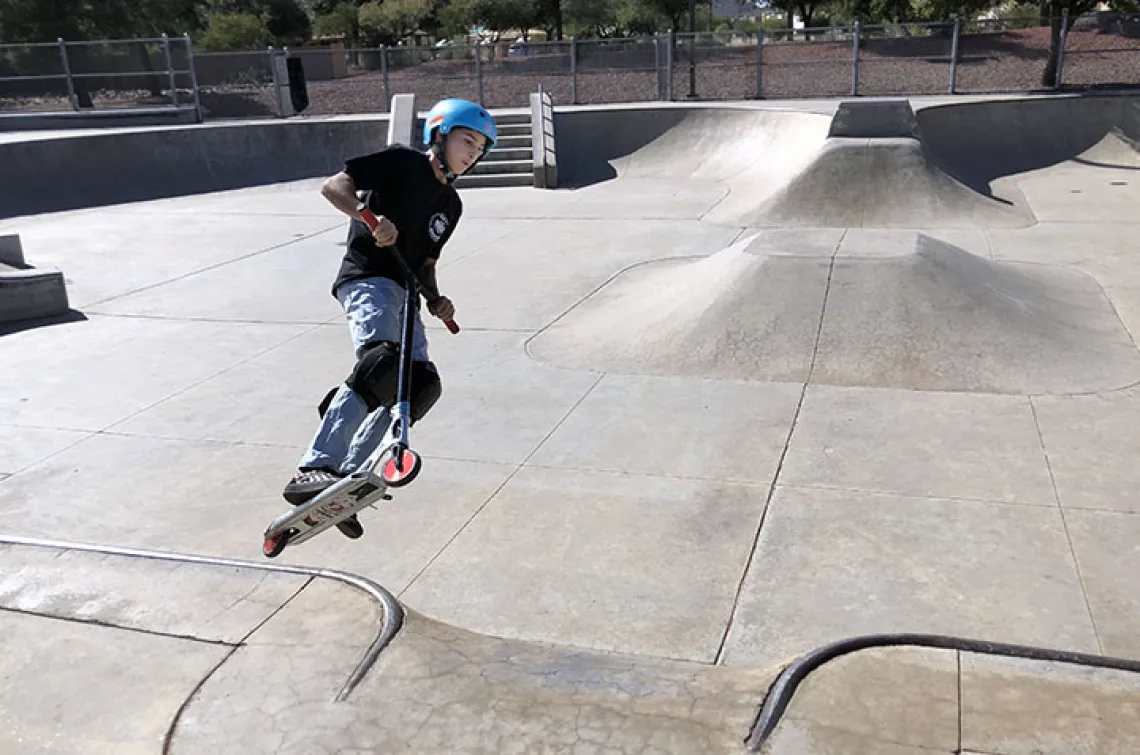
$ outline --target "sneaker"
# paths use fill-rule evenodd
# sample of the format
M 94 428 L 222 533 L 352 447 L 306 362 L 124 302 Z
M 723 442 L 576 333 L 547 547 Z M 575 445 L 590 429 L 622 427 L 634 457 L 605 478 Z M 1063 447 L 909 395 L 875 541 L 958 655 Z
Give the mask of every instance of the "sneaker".
M 300 505 L 305 503 L 340 480 L 342 476 L 324 468 L 299 470 L 290 482 L 284 487 L 283 494 L 284 499 L 294 505 Z
M 358 519 L 356 514 L 353 515 L 337 524 L 336 527 L 342 534 L 351 539 L 359 539 L 363 534 L 363 528 Z
M 294 505 L 300 505 L 310 500 L 321 492 L 342 479 L 342 475 L 337 474 L 325 468 L 316 469 L 300 470 L 285 487 L 283 495 L 287 501 Z M 359 539 L 363 534 L 363 528 L 355 514 L 335 525 L 337 529 L 349 539 Z

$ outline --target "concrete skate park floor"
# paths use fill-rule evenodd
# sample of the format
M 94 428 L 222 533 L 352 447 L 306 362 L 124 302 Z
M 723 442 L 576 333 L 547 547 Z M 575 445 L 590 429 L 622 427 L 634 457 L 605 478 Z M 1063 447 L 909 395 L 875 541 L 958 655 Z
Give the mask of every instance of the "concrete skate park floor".
M 737 751 L 776 671 L 796 656 L 840 638 L 877 633 L 929 633 L 1140 659 L 1140 506 L 1137 502 L 1140 406 L 1140 263 L 1135 258 L 1140 188 L 1125 129 L 1066 159 L 1001 176 L 926 172 L 918 191 L 945 191 L 912 225 L 866 205 L 855 216 L 824 201 L 849 187 L 804 194 L 824 180 L 804 153 L 789 154 L 780 180 L 811 175 L 792 193 L 744 206 L 745 184 L 684 151 L 664 141 L 611 160 L 612 174 L 561 190 L 464 189 L 465 216 L 438 273 L 464 331 L 453 336 L 428 317 L 430 347 L 444 379 L 443 399 L 411 435 L 426 464 L 416 484 L 361 517 L 366 536 L 352 542 L 331 531 L 272 562 L 362 575 L 389 590 L 410 610 L 407 625 L 364 678 L 357 707 L 328 703 L 375 632 L 378 607 L 342 587 L 305 575 L 118 560 L 109 555 L 9 544 L 0 549 L 0 603 L 10 655 L 0 733 L 25 751 L 234 752 L 504 752 L 515 746 L 706 752 Z M 0 220 L 0 233 L 20 233 L 29 262 L 63 269 L 75 318 L 8 329 L 0 339 L 0 534 L 262 562 L 260 532 L 285 506 L 279 494 L 316 424 L 316 402 L 352 365 L 343 317 L 328 290 L 343 250 L 344 224 L 313 180 Z M 936 727 L 913 736 L 839 726 L 845 741 L 781 729 L 788 752 L 1014 751 L 1007 738 L 966 737 L 965 655 L 951 661 L 957 738 Z M 35 699 L 77 700 L 76 672 L 101 693 L 69 713 L 34 705 Z M 815 155 L 830 116 L 817 114 L 794 134 Z M 530 684 L 505 693 L 492 669 L 513 663 Z M 413 686 L 457 678 L 452 695 Z M 939 672 L 946 658 L 923 657 L 916 665 Z M 52 642 L 78 660 L 52 660 Z M 136 714 L 117 724 L 116 701 Z M 718 164 L 742 153 L 721 145 Z

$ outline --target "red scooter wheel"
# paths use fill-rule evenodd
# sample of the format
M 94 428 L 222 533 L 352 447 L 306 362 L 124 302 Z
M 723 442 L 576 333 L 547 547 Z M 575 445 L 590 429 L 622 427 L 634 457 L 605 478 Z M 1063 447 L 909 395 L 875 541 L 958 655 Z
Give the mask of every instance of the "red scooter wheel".
M 280 554 L 286 547 L 290 538 L 290 531 L 284 531 L 275 536 L 267 536 L 264 541 L 263 546 L 263 554 L 269 558 L 274 558 Z
M 400 464 L 398 468 L 396 461 L 397 457 L 392 455 L 385 461 L 381 470 L 381 477 L 390 487 L 400 487 L 408 484 L 413 481 L 418 474 L 422 465 L 419 455 L 410 449 L 403 449 L 399 453 Z

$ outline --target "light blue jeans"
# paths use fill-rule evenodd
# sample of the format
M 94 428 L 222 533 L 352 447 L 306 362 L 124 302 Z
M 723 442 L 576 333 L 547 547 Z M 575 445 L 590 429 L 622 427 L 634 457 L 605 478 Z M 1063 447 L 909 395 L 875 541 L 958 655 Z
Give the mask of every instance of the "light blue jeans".
M 299 468 L 327 468 L 349 474 L 357 469 L 377 447 L 390 425 L 390 407 L 382 406 L 369 414 L 365 400 L 343 383 L 333 398 L 309 446 L 298 464 Z M 373 277 L 346 282 L 337 289 L 336 295 L 345 312 L 355 355 L 359 359 L 366 344 L 384 340 L 400 343 L 405 289 L 394 281 L 386 278 Z M 414 323 L 413 360 L 428 361 L 428 343 L 420 315 L 417 310 Z

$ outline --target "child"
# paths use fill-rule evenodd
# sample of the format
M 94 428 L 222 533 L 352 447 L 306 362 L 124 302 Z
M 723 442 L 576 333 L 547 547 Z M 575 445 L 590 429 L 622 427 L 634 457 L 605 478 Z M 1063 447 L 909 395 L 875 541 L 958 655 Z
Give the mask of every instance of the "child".
M 488 112 L 477 104 L 462 99 L 445 99 L 429 110 L 424 127 L 425 153 L 399 145 L 346 161 L 345 169 L 323 182 L 322 196 L 351 218 L 347 249 L 331 291 L 344 308 L 357 360 L 348 378 L 325 398 L 321 423 L 299 464 L 297 473 L 282 491 L 286 500 L 295 505 L 304 503 L 360 466 L 386 434 L 397 383 L 402 312 L 405 295 L 403 271 L 387 247 L 395 247 L 421 281 L 430 314 L 447 321 L 454 316 L 453 302 L 438 293 L 435 265 L 462 214 L 462 204 L 452 182 L 482 159 L 496 142 L 496 124 Z M 410 405 L 412 423 L 423 417 L 441 395 L 441 382 L 429 355 L 421 318 L 415 313 Z M 336 525 L 345 536 L 356 540 L 364 531 L 355 515 Z M 368 208 L 380 222 L 373 233 L 361 219 L 360 209 Z M 363 203 L 356 192 L 365 192 Z

